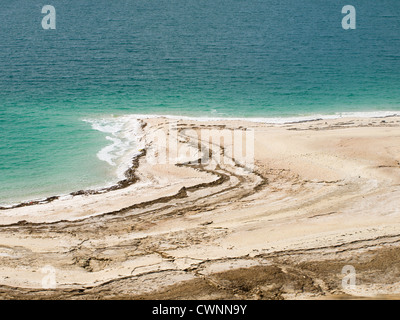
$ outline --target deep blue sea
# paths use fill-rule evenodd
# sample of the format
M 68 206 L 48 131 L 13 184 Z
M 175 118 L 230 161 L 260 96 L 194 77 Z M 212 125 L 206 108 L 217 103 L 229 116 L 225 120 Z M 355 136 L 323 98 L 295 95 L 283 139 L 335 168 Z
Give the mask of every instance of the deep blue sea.
M 351 0 L 347 1 L 305 0 L 95 0 L 50 0 L 46 3 L 30 0 L 0 1 L 0 205 L 114 183 L 119 158 L 124 155 L 124 148 L 132 148 L 132 141 L 120 135 L 126 128 L 122 115 L 150 114 L 198 117 L 273 118 L 391 111 L 400 111 L 400 0 Z M 356 30 L 342 29 L 342 7 L 348 3 L 356 8 Z M 47 3 L 56 9 L 56 30 L 42 29 L 42 8 Z

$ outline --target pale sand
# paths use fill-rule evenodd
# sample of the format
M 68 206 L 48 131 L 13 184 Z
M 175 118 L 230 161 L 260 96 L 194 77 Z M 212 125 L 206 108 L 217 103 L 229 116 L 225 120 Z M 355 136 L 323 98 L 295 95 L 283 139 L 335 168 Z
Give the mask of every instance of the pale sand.
M 0 211 L 0 296 L 4 298 L 162 298 L 192 298 L 287 299 L 347 297 L 351 295 L 359 297 L 397 296 L 400 292 L 398 264 L 400 260 L 400 117 L 325 120 L 291 124 L 273 125 L 241 121 L 175 121 L 162 118 L 145 119 L 146 155 L 141 158 L 135 173 L 139 181 L 128 187 L 101 194 L 76 196 L 41 204 Z M 239 165 L 242 161 L 233 157 L 230 142 L 225 140 L 223 147 L 213 144 L 212 163 L 176 165 L 202 158 L 209 141 L 198 142 L 196 136 L 200 129 L 222 130 L 224 126 L 228 130 L 254 129 L 255 168 L 252 172 Z M 179 156 L 168 159 L 168 164 L 156 162 L 163 149 L 155 137 L 172 124 L 178 128 L 179 145 L 169 145 L 171 154 L 180 149 Z M 342 287 L 342 268 L 346 265 L 353 265 L 357 273 L 357 286 L 351 290 Z M 41 272 L 44 266 L 54 267 L 57 285 L 55 289 L 42 289 L 42 280 L 47 275 Z

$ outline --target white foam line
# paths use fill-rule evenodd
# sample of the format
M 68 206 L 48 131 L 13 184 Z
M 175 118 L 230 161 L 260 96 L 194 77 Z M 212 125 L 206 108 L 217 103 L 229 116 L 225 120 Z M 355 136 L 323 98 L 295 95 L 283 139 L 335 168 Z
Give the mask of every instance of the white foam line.
M 131 117 L 134 119 L 140 119 L 163 118 L 177 120 L 206 121 L 247 121 L 261 123 L 280 124 L 302 122 L 306 121 L 321 120 L 327 120 L 345 118 L 381 118 L 393 116 L 400 116 L 400 111 L 373 111 L 369 112 L 347 112 L 337 113 L 330 115 L 317 114 L 292 117 L 251 117 L 247 118 L 221 117 L 192 117 L 188 116 L 166 115 L 157 115 L 135 114 L 127 115 L 127 117 Z
M 139 119 L 126 114 L 125 116 L 112 116 L 96 119 L 83 119 L 83 121 L 90 123 L 93 129 L 107 134 L 106 139 L 111 142 L 97 153 L 97 156 L 99 160 L 107 162 L 111 166 L 116 167 L 116 175 L 119 180 L 125 179 L 124 173 L 130 166 L 130 160 L 141 153 L 139 151 L 140 147 L 139 142 L 143 135 L 141 131 L 141 125 Z

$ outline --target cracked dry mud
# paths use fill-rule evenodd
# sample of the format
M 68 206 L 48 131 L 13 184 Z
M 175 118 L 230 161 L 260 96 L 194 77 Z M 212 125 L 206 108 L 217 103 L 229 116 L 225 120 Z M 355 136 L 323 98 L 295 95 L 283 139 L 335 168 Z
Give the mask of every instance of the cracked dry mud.
M 135 183 L 98 194 L 81 192 L 65 199 L 51 198 L 48 202 L 0 210 L 0 297 L 4 299 L 249 299 L 397 298 L 400 291 L 398 281 L 400 273 L 400 213 L 399 209 L 400 189 L 400 121 L 397 117 L 384 119 L 343 119 L 280 125 L 271 125 L 239 121 L 200 122 L 181 120 L 177 122 L 163 118 L 143 120 L 144 124 L 146 150 L 135 166 Z M 232 146 L 228 141 L 199 139 L 202 130 L 245 131 L 244 127 L 254 130 L 255 170 L 250 170 L 234 157 Z M 157 137 L 161 131 L 165 136 L 176 135 L 180 143 L 168 145 L 168 151 L 179 156 L 168 159 L 168 163 L 157 162 L 163 147 Z M 352 265 L 356 271 L 356 287 L 350 290 L 342 287 L 342 267 Z M 55 269 L 56 288 L 45 288 L 42 282 L 46 274 L 42 272 L 45 265 Z

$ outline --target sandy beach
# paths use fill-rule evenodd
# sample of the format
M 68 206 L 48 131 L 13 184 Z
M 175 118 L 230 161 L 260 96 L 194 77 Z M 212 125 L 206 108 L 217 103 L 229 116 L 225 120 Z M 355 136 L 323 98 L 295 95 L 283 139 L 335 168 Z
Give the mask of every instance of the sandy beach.
M 370 118 L 345 118 L 282 124 L 269 124 L 240 120 L 202 121 L 160 118 L 141 119 L 144 133 L 142 154 L 136 159 L 130 172 L 132 181 L 120 187 L 95 193 L 83 192 L 30 205 L 0 210 L 0 297 L 5 299 L 330 299 L 400 297 L 399 271 L 400 255 L 400 117 Z M 352 266 L 356 273 L 356 286 L 349 288 L 342 285 L 344 266 Z M 247 149 L 242 155 L 237 149 L 238 138 Z M 225 138 L 220 140 L 222 130 Z

